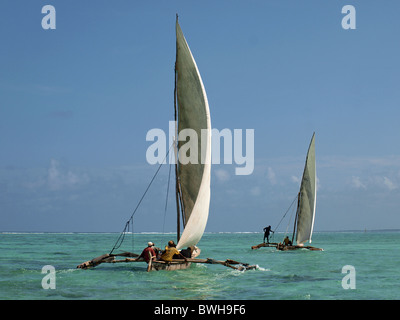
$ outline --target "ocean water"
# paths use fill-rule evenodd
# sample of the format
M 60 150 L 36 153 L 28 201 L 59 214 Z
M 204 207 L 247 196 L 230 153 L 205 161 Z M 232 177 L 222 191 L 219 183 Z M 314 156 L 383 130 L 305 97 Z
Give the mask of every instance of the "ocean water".
M 351 300 L 370 299 L 383 300 L 400 298 L 400 275 L 398 271 L 400 259 L 400 232 L 396 231 L 380 232 L 314 232 L 312 245 L 323 248 L 323 252 L 303 250 L 281 252 L 269 247 L 251 251 L 251 246 L 262 242 L 262 233 L 206 233 L 199 244 L 202 251 L 201 258 L 230 259 L 257 265 L 257 269 L 242 272 L 219 265 L 192 264 L 188 270 L 147 272 L 145 263 L 102 264 L 93 269 L 83 270 L 75 268 L 80 263 L 109 252 L 119 235 L 115 233 L 106 234 L 102 233 L 75 234 L 71 233 L 0 233 L 0 300 L 27 300 L 61 300 L 65 299 L 106 300 L 257 300 Z M 175 234 L 135 234 L 127 235 L 121 250 L 140 253 L 149 240 L 154 242 L 161 248 L 171 239 L 175 240 Z M 47 265 L 53 266 L 55 270 L 55 289 L 44 289 L 41 282 L 48 273 L 42 273 L 42 268 Z M 349 280 L 350 272 L 341 273 L 344 266 L 353 266 L 354 276 Z M 277 233 L 272 240 L 281 241 L 284 235 Z M 345 283 L 355 285 L 354 289 L 342 287 Z

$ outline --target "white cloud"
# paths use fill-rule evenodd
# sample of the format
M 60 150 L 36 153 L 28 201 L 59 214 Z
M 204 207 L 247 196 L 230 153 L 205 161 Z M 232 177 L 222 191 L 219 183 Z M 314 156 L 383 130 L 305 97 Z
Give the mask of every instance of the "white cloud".
M 292 182 L 296 183 L 296 184 L 300 185 L 300 178 L 296 176 L 292 175 L 291 178 Z
M 230 175 L 228 171 L 221 169 L 217 169 L 214 171 L 218 181 L 221 182 L 225 182 L 229 180 L 230 179 Z
M 51 159 L 50 166 L 48 170 L 47 181 L 48 187 L 52 190 L 57 190 L 61 189 L 65 187 L 71 187 L 79 184 L 88 182 L 88 176 L 85 174 L 80 176 L 77 174 L 71 171 L 64 173 L 62 171 L 59 167 L 60 165 L 58 161 L 54 159 Z
M 363 183 L 361 181 L 360 177 L 356 176 L 353 176 L 351 182 L 352 186 L 353 186 L 358 189 L 363 188 L 361 189 L 366 189 L 366 185 Z
M 352 176 L 351 183 L 352 186 L 358 189 L 367 189 L 367 185 L 369 190 L 377 190 L 374 188 L 386 189 L 391 191 L 396 189 L 398 188 L 398 184 L 393 179 L 389 179 L 387 176 L 372 175 L 365 177 L 362 179 L 358 176 Z
M 271 184 L 274 185 L 277 183 L 276 178 L 276 177 L 275 173 L 271 167 L 268 167 L 267 176 L 268 179 Z
M 250 190 L 250 194 L 254 196 L 259 196 L 261 194 L 261 190 L 260 187 L 256 187 L 258 186 L 251 188 Z
M 388 178 L 385 175 L 383 178 L 383 183 L 389 190 L 393 190 L 398 188 L 398 186 Z

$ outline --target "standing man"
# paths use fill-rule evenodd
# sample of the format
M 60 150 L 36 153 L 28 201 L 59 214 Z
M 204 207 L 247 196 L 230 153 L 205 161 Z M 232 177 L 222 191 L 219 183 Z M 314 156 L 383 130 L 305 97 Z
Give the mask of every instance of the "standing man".
M 270 232 L 274 233 L 275 232 L 271 230 L 271 226 L 269 225 L 270 226 L 266 227 L 263 229 L 264 233 L 264 238 L 263 242 L 265 243 L 265 238 L 267 238 L 267 243 L 269 243 L 269 238 Z

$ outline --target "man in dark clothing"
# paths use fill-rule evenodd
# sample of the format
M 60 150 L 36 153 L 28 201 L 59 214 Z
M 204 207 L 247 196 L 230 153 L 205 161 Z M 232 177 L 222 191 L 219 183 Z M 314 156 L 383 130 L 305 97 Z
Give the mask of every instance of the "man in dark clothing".
M 267 243 L 269 243 L 269 238 L 270 232 L 274 233 L 275 232 L 271 230 L 271 226 L 269 225 L 270 226 L 266 227 L 263 229 L 264 233 L 264 238 L 263 242 L 265 243 L 265 238 L 267 238 Z
M 182 249 L 180 252 L 181 254 L 187 258 L 191 258 L 192 257 L 193 247 L 189 247 L 186 249 Z

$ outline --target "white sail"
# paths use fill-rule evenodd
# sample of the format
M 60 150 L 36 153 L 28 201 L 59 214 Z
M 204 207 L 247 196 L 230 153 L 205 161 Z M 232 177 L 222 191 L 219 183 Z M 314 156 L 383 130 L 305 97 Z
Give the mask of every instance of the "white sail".
M 193 164 L 191 163 L 185 164 L 178 162 L 179 181 L 181 190 L 181 194 L 184 210 L 184 230 L 177 245 L 178 249 L 196 245 L 200 240 L 204 232 L 207 223 L 209 210 L 210 196 L 211 154 L 211 124 L 209 107 L 206 92 L 196 63 L 184 36 L 177 21 L 176 25 L 177 43 L 177 59 L 176 63 L 177 83 L 177 97 L 179 109 L 178 118 L 178 133 L 185 129 L 191 129 L 195 130 L 198 136 L 197 146 L 198 148 L 198 163 Z M 179 142 L 178 147 L 182 146 L 185 142 Z
M 308 240 L 311 243 L 315 217 L 316 201 L 316 195 L 317 187 L 315 153 L 315 132 L 312 137 L 308 151 L 304 170 L 299 195 L 299 203 L 297 221 L 297 232 L 296 241 L 298 245 L 301 245 Z

